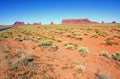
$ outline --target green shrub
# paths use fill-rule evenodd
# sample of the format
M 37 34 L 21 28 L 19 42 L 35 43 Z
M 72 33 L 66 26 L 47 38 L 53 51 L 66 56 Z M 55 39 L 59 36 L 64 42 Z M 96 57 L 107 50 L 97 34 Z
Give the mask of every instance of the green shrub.
M 106 43 L 106 45 L 113 45 L 115 43 L 111 40 L 107 40 Z
M 18 67 L 17 66 L 13 66 L 10 70 L 11 71 L 17 71 L 18 69 Z
M 24 32 L 25 35 L 32 35 L 30 31 L 26 30 Z
M 104 37 L 109 35 L 108 34 L 107 32 L 106 32 L 100 32 L 99 35 Z
M 47 38 L 51 40 L 54 40 L 55 39 L 54 36 L 48 36 Z
M 98 33 L 101 31 L 97 28 L 95 28 L 95 32 Z
M 74 69 L 78 72 L 80 73 L 84 73 L 85 71 L 85 66 L 81 65 L 77 65 Z
M 73 49 L 76 48 L 72 45 L 68 45 L 64 48 L 69 49 Z
M 65 46 L 69 44 L 68 42 L 63 42 Z
M 57 39 L 58 42 L 62 42 L 62 39 Z
M 117 33 L 113 35 L 115 36 L 113 37 L 117 37 L 120 38 L 120 32 L 118 35 Z
M 109 53 L 106 51 L 102 51 L 101 54 L 102 56 L 109 57 Z
M 80 50 L 78 51 L 84 54 L 85 53 L 89 53 L 89 51 L 87 47 L 81 47 L 77 50 Z
M 66 37 L 71 37 L 72 35 L 71 34 L 67 34 Z
M 17 35 L 13 37 L 14 39 L 14 40 L 18 41 L 22 41 L 23 39 L 21 35 Z
M 98 36 L 98 34 L 96 33 L 94 33 L 90 36 L 93 37 L 97 38 Z
M 43 41 L 39 43 L 38 42 L 38 46 L 42 47 L 46 47 L 51 48 L 55 50 L 59 49 L 57 48 L 59 47 L 50 40 L 45 40 Z
M 24 40 L 33 40 L 33 36 L 31 35 L 26 35 L 24 38 Z
M 76 49 L 78 49 L 76 48 L 80 45 L 76 43 L 73 44 Z
M 55 50 L 59 49 L 57 48 L 59 47 L 55 44 L 53 44 L 49 47 Z
M 120 61 L 120 52 L 115 52 L 117 53 L 112 54 L 112 58 L 116 60 Z
M 76 37 L 78 40 L 82 40 L 84 38 L 82 36 L 78 36 Z
M 43 41 L 39 43 L 38 42 L 38 46 L 51 46 L 52 45 L 52 41 L 48 40 L 45 40 Z
M 6 31 L 1 33 L 0 34 L 0 40 L 7 38 L 12 37 L 12 32 L 8 31 Z
M 106 41 L 105 44 L 106 45 L 119 45 L 119 43 L 118 42 L 114 42 L 113 39 L 114 38 L 108 38 L 104 41 Z

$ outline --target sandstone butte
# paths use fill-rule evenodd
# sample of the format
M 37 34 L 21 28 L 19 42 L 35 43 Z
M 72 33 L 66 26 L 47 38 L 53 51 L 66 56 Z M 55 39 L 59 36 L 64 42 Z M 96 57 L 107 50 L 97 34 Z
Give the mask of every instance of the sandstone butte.
M 24 24 L 26 23 L 17 21 L 12 25 L 26 25 Z
M 95 22 L 88 20 L 90 19 L 64 19 L 63 21 L 62 19 L 62 24 L 95 24 L 99 22 Z
M 63 19 L 62 22 L 62 24 L 97 24 L 99 22 L 91 21 L 88 19 Z M 18 25 L 25 25 L 25 23 L 21 21 L 16 21 L 13 25 L 17 26 Z M 36 21 L 35 23 L 32 24 L 35 25 L 42 25 L 41 22 L 37 23 Z M 50 25 L 54 25 L 55 24 L 51 21 Z M 116 23 L 116 21 L 112 21 L 111 23 Z M 31 25 L 29 23 L 26 25 Z M 103 20 L 102 23 L 105 23 Z
M 116 23 L 116 21 L 112 21 L 112 23 Z

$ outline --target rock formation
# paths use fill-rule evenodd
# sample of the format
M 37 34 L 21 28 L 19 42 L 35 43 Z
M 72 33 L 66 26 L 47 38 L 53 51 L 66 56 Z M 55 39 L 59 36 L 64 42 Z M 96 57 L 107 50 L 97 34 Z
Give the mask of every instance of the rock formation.
M 105 21 L 102 21 L 102 25 L 104 22 Z
M 93 24 L 98 22 L 96 22 L 90 21 L 89 19 L 64 19 L 63 21 L 62 19 L 62 24 Z
M 116 23 L 116 21 L 112 21 L 112 23 Z
M 41 25 L 41 22 L 37 23 L 36 21 L 35 23 L 32 24 L 35 25 Z
M 17 21 L 12 25 L 26 25 L 24 24 L 26 23 Z
M 27 25 L 32 25 L 29 23 L 27 23 Z
M 51 21 L 50 25 L 54 25 L 53 21 L 52 23 Z

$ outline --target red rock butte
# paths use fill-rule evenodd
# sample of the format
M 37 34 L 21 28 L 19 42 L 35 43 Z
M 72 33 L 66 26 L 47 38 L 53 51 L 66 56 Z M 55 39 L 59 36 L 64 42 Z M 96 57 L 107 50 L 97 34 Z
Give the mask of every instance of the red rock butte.
M 112 21 L 112 23 L 116 23 L 116 21 Z
M 64 19 L 63 21 L 62 19 L 62 24 L 95 24 L 99 22 L 95 22 L 88 20 L 90 19 Z
M 20 22 L 16 21 L 13 25 L 25 25 L 25 23 L 24 22 Z

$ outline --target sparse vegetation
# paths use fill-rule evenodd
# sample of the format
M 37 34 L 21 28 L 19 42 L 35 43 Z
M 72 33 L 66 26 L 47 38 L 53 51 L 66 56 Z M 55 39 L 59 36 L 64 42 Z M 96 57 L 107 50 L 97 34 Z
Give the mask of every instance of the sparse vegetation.
M 62 42 L 62 39 L 58 38 L 60 39 L 57 39 L 58 42 Z
M 15 37 L 14 35 L 14 39 L 17 41 L 22 41 L 23 39 L 21 35 L 16 35 Z
M 84 38 L 81 36 L 77 36 L 76 39 L 81 40 Z
M 59 47 L 50 40 L 45 40 L 43 41 L 37 44 L 39 45 L 38 46 L 47 48 L 45 47 L 50 48 L 51 48 L 55 50 L 59 49 L 57 48 Z
M 105 44 L 106 45 L 111 45 L 109 46 L 114 45 L 119 45 L 119 43 L 114 41 L 113 42 L 113 38 L 108 38 L 104 41 L 106 41 Z
M 106 51 L 102 51 L 101 54 L 103 56 L 108 57 L 106 58 L 110 57 L 109 53 Z
M 112 54 L 112 58 L 116 60 L 120 61 L 120 52 L 115 52 L 117 53 Z
M 64 48 L 71 49 L 77 49 L 78 45 L 79 44 L 75 43 L 64 42 L 64 44 L 66 47 Z
M 114 33 L 114 37 L 120 38 L 120 33 L 116 33 L 115 35 Z
M 96 75 L 95 79 L 110 79 L 110 77 L 105 74 L 101 73 L 102 72 L 98 72 L 94 75 Z
M 98 34 L 96 33 L 94 33 L 90 36 L 93 37 L 98 38 Z
M 104 37 L 108 36 L 108 33 L 106 32 L 100 32 L 99 35 Z
M 71 34 L 67 34 L 66 37 L 71 37 L 72 35 Z
M 76 48 L 72 45 L 66 45 L 66 47 L 64 48 L 69 49 L 74 49 Z
M 7 31 L 0 33 L 0 40 L 4 40 L 3 39 L 12 37 L 12 32 L 8 31 Z
M 120 47 L 120 40 L 119 36 L 120 32 L 120 24 L 83 24 L 65 25 L 59 24 L 61 25 L 47 25 L 35 26 L 33 25 L 17 26 L 8 30 L 9 31 L 4 31 L 0 32 L 0 78 L 3 79 L 79 79 L 83 78 L 96 79 L 110 79 L 112 73 L 112 78 L 120 79 L 119 78 L 119 70 L 120 52 L 115 52 L 111 55 L 112 51 L 119 51 Z M 99 67 L 102 72 L 95 72 Z M 90 69 L 94 67 L 94 70 Z M 91 53 L 88 55 L 89 51 Z M 108 51 L 103 51 L 106 50 Z
M 77 71 L 75 72 L 84 73 L 85 71 L 85 66 L 81 65 L 77 65 L 74 69 Z
M 89 51 L 87 47 L 81 47 L 77 50 L 80 50 L 78 51 L 82 53 L 81 54 L 89 53 Z

